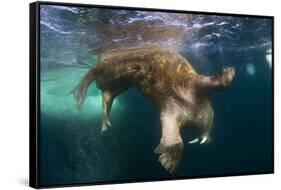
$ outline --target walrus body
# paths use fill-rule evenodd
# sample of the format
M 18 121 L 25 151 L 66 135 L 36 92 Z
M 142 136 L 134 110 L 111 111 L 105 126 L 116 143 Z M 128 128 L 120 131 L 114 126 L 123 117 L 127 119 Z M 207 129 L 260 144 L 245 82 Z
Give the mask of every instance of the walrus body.
M 176 52 L 160 47 L 145 47 L 143 48 L 131 48 L 106 52 L 101 56 L 97 64 L 90 69 L 73 91 L 74 96 L 78 102 L 79 109 L 83 104 L 87 89 L 90 84 L 95 81 L 98 88 L 102 91 L 103 101 L 103 122 L 101 131 L 103 132 L 111 126 L 108 116 L 112 104 L 115 97 L 129 88 L 134 86 L 138 88 L 142 94 L 151 99 L 154 104 L 159 108 L 162 128 L 162 135 L 160 143 L 154 152 L 159 155 L 159 160 L 165 169 L 172 173 L 176 170 L 179 164 L 183 147 L 183 141 L 180 134 L 180 129 L 184 127 L 194 126 L 199 130 L 198 137 L 189 143 L 197 142 L 202 143 L 207 142 L 212 127 L 214 114 L 211 106 L 210 99 L 213 92 L 225 89 L 230 83 L 234 76 L 234 68 L 225 68 L 218 74 L 214 76 L 207 76 L 199 75 L 192 67 L 185 58 Z

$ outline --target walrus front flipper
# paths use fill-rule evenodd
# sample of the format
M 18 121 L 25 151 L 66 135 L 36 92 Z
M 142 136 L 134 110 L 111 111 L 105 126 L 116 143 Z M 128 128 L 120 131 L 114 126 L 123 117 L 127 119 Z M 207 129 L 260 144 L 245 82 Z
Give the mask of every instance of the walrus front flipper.
M 216 75 L 214 81 L 216 81 L 216 83 L 214 84 L 216 88 L 220 89 L 219 90 L 223 89 L 222 90 L 229 86 L 229 85 L 232 81 L 235 75 L 235 68 L 233 67 L 225 67 L 227 68 L 223 68 L 221 72 L 218 72 L 220 73 Z
M 94 68 L 90 69 L 83 78 L 78 84 L 71 92 L 71 93 L 77 101 L 78 105 L 77 104 L 77 109 L 80 110 L 84 102 L 88 87 L 95 78 L 94 72 Z
M 198 87 L 204 90 L 218 91 L 223 90 L 228 87 L 230 83 L 231 83 L 235 75 L 235 68 L 233 67 L 225 67 L 227 68 L 223 68 L 219 73 L 214 76 L 206 76 L 200 75 L 196 77 L 196 83 Z
M 160 154 L 159 159 L 159 161 L 166 170 L 170 173 L 174 173 L 177 169 L 180 163 L 182 153 L 183 145 L 182 139 L 180 133 L 180 127 L 177 121 L 177 119 L 178 115 L 176 114 L 175 110 L 171 109 L 172 110 L 168 110 L 162 111 L 161 115 L 162 131 L 162 135 L 160 143 L 154 151 L 154 153 L 159 154 Z
M 108 129 L 110 126 L 111 128 L 111 124 L 109 120 L 109 113 L 111 109 L 114 97 L 113 97 L 112 93 L 108 91 L 104 91 L 103 93 L 102 91 L 102 102 L 103 116 L 101 132 L 102 133 Z

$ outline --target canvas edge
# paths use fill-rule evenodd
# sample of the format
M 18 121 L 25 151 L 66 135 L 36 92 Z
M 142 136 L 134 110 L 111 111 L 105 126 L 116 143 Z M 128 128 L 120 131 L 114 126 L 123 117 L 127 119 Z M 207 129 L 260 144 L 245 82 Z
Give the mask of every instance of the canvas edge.
M 39 167 L 39 158 L 38 160 L 39 152 L 39 146 L 38 141 L 39 143 L 38 112 L 38 98 L 39 100 L 38 91 L 39 84 L 38 81 L 38 75 L 40 74 L 38 66 L 39 60 L 38 52 L 39 48 L 38 44 L 39 30 L 38 32 L 39 24 L 39 2 L 29 3 L 29 63 L 29 186 L 35 188 L 39 188 L 39 174 L 40 176 Z

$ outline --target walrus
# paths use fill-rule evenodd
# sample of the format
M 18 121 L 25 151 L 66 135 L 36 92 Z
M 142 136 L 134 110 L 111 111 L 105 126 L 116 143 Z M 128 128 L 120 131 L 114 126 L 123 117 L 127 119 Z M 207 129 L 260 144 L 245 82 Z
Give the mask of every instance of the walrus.
M 78 110 L 82 107 L 88 87 L 91 83 L 95 81 L 97 88 L 101 90 L 102 94 L 102 108 L 103 112 L 101 132 L 106 131 L 111 125 L 109 118 L 109 113 L 115 97 L 132 87 L 136 87 L 144 96 L 148 97 L 159 110 L 162 130 L 162 134 L 160 144 L 155 148 L 154 152 L 159 155 L 159 161 L 168 172 L 173 173 L 176 171 L 179 165 L 183 148 L 183 141 L 180 132 L 182 128 L 193 126 L 199 131 L 196 138 L 189 143 L 197 142 L 201 144 L 208 141 L 213 122 L 214 114 L 211 104 L 211 97 L 213 92 L 225 90 L 234 78 L 235 73 L 235 69 L 232 67 L 223 68 L 219 73 L 213 76 L 206 76 L 198 74 L 187 60 L 177 52 L 170 49 L 166 49 L 162 47 L 153 46 L 151 47 L 143 47 L 129 48 L 104 52 L 100 57 L 98 61 L 85 75 L 72 92 L 78 103 Z

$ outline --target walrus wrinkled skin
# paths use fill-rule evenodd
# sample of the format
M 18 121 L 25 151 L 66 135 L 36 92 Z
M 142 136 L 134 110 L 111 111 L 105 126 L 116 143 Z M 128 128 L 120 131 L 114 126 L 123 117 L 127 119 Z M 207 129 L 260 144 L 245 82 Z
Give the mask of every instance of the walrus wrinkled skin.
M 159 47 L 146 47 L 142 48 L 131 48 L 107 52 L 102 55 L 99 60 L 85 75 L 72 92 L 78 103 L 78 110 L 83 104 L 88 87 L 94 80 L 97 86 L 102 92 L 103 103 L 102 104 L 103 113 L 102 132 L 108 129 L 111 125 L 108 117 L 114 98 L 131 87 L 137 87 L 143 95 L 151 99 L 154 104 L 159 108 L 162 128 L 162 135 L 160 143 L 154 151 L 159 157 L 159 161 L 166 170 L 171 173 L 175 172 L 179 165 L 183 147 L 183 141 L 181 137 L 180 130 L 184 127 L 194 126 L 199 130 L 198 137 L 189 143 L 199 142 L 201 144 L 208 141 L 213 122 L 214 115 L 210 100 L 212 92 L 224 90 L 230 84 L 234 77 L 235 71 L 233 67 L 224 68 L 221 72 L 214 76 L 204 76 L 197 73 L 192 67 L 187 60 L 178 53 L 171 50 Z

